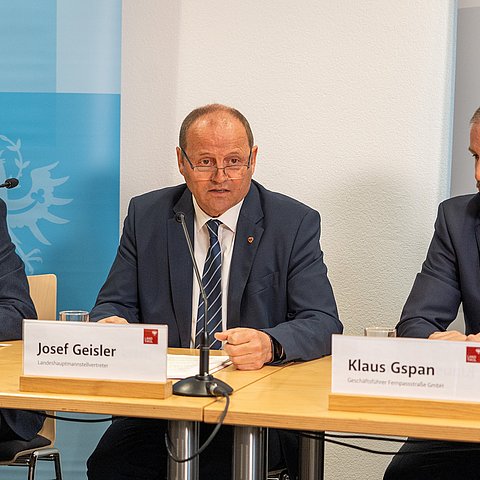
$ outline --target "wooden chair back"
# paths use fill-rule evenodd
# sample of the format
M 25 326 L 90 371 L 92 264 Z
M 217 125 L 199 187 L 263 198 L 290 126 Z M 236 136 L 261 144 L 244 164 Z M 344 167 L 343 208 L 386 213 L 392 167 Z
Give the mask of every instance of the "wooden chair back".
M 56 275 L 52 274 L 31 275 L 27 277 L 29 285 L 31 297 L 37 312 L 38 320 L 56 320 L 57 316 L 56 308 L 57 298 L 57 280 Z

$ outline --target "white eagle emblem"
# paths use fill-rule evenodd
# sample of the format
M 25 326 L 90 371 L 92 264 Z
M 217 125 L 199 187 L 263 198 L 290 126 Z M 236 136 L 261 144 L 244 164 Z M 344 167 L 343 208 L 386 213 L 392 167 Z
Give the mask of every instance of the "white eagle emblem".
M 27 252 L 21 247 L 22 243 L 14 231 L 23 227 L 27 227 L 38 242 L 45 245 L 51 244 L 39 228 L 38 221 L 43 220 L 57 224 L 64 224 L 70 221 L 55 215 L 48 210 L 53 205 L 67 205 L 72 199 L 57 198 L 54 194 L 55 188 L 67 181 L 70 177 L 52 178 L 51 171 L 57 166 L 58 162 L 37 168 L 29 169 L 31 162 L 24 160 L 21 150 L 21 140 L 13 141 L 6 136 L 0 134 L 0 184 L 9 176 L 18 178 L 26 193 L 19 197 L 4 189 L 0 189 L 0 197 L 7 201 L 8 215 L 8 223 L 12 240 L 17 248 L 17 252 L 24 262 L 27 274 L 34 274 L 34 262 L 42 262 L 41 248 L 34 248 Z

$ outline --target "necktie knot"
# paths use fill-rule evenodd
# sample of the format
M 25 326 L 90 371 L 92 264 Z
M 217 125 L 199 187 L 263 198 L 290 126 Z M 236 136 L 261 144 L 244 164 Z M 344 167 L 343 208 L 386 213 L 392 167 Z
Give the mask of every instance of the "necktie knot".
M 207 221 L 207 226 L 209 233 L 210 238 L 210 242 L 216 241 L 218 238 L 218 233 L 219 227 L 222 223 L 222 222 L 216 219 L 211 219 Z

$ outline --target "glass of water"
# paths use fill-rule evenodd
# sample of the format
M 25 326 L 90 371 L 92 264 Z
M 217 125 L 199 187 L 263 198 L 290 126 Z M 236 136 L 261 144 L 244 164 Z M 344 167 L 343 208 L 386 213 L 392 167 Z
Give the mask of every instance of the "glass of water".
M 364 330 L 364 336 L 381 337 L 396 337 L 396 330 L 395 328 L 383 327 L 365 327 Z
M 89 313 L 88 311 L 80 310 L 65 310 L 67 311 L 63 311 L 59 312 L 59 320 L 64 321 L 89 322 Z

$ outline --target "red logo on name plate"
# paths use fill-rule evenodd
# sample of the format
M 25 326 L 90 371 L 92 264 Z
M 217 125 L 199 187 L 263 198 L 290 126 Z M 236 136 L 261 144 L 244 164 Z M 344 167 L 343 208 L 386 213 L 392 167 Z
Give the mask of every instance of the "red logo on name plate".
M 468 347 L 467 345 L 466 350 L 466 362 L 469 363 L 480 363 L 480 348 L 478 347 Z
M 144 344 L 158 344 L 158 330 L 156 329 L 144 329 Z

